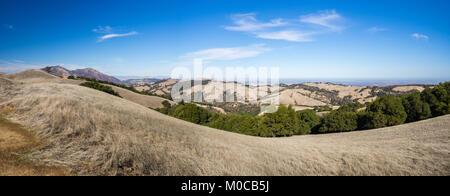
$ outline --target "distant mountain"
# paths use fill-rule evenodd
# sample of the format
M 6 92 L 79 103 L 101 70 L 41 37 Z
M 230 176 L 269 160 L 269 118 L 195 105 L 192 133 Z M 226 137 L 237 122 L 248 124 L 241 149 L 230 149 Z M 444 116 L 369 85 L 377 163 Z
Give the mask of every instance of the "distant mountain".
M 71 71 L 63 67 L 59 66 L 50 66 L 52 67 L 47 67 L 43 69 L 43 70 L 48 72 L 54 75 L 60 76 L 63 77 L 67 77 L 71 75 L 72 75 Z
M 104 74 L 96 70 L 91 68 L 81 69 L 72 70 L 72 71 L 60 66 L 50 66 L 52 67 L 47 67 L 42 70 L 44 70 L 54 75 L 61 76 L 61 77 L 76 76 L 95 79 L 97 80 L 106 81 L 118 84 L 122 84 L 123 82 L 115 77 Z

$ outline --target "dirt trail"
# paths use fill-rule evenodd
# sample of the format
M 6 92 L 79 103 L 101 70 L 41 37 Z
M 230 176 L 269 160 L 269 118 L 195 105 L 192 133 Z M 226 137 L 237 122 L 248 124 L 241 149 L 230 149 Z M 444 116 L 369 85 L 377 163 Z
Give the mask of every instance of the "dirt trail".
M 54 167 L 41 166 L 26 159 L 26 154 L 34 148 L 39 146 L 40 142 L 38 138 L 23 128 L 19 125 L 8 121 L 4 119 L 0 115 L 0 176 L 53 176 L 70 175 L 65 169 Z

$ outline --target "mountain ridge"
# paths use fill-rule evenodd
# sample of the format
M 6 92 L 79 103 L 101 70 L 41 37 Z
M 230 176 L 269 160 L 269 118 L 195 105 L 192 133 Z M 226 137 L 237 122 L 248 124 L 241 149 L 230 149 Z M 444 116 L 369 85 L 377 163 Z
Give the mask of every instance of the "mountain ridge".
M 58 65 L 59 66 L 51 66 L 43 68 L 43 70 L 48 72 L 54 75 L 66 78 L 69 76 L 75 76 L 88 78 L 115 83 L 120 84 L 124 83 L 120 80 L 112 76 L 110 76 L 92 68 L 70 70 Z

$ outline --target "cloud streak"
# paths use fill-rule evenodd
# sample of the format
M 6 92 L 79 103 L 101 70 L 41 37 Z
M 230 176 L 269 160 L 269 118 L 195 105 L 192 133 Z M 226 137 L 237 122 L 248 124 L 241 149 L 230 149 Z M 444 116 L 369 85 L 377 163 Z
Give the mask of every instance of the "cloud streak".
M 339 24 L 344 18 L 334 10 L 327 10 L 318 13 L 300 16 L 300 19 L 273 19 L 267 22 L 262 22 L 257 19 L 255 13 L 239 14 L 235 14 L 230 17 L 235 26 L 225 26 L 224 29 L 230 31 L 236 31 L 245 32 L 258 38 L 274 40 L 282 40 L 292 42 L 309 42 L 314 40 L 310 37 L 317 34 L 343 31 L 345 27 Z
M 245 14 L 235 14 L 231 16 L 232 19 L 235 24 L 235 26 L 226 26 L 225 29 L 231 31 L 246 31 L 244 32 L 262 30 L 268 28 L 278 27 L 287 25 L 288 23 L 285 22 L 281 19 L 274 19 L 269 22 L 264 23 L 259 21 L 255 18 L 256 13 L 249 13 Z
M 110 26 L 99 26 L 91 31 L 101 34 L 105 34 L 99 38 L 97 42 L 102 42 L 109 39 L 122 37 L 126 37 L 136 35 L 139 33 L 137 31 L 133 31 L 126 33 L 117 33 L 113 32 L 116 31 Z
M 311 33 L 303 33 L 298 31 L 294 31 L 286 30 L 287 31 L 268 32 L 266 32 L 256 33 L 257 37 L 265 39 L 282 40 L 290 41 L 295 42 L 309 42 L 313 41 L 309 36 L 313 35 L 315 33 L 309 32 Z
M 109 39 L 121 37 L 126 37 L 136 35 L 139 33 L 135 31 L 133 31 L 131 32 L 122 34 L 118 34 L 114 33 L 105 35 L 100 37 L 99 38 L 98 42 L 101 42 Z
M 421 39 L 424 40 L 428 40 L 429 38 L 429 36 L 423 34 L 415 33 L 410 35 L 412 36 L 412 37 L 419 40 Z
M 335 23 L 341 21 L 343 17 L 334 10 L 325 10 L 327 11 L 323 11 L 318 14 L 313 14 L 302 16 L 300 18 L 300 22 L 307 23 L 323 27 L 332 31 L 340 31 L 344 29 L 344 27 L 337 24 Z
M 205 60 L 233 60 L 253 57 L 257 56 L 261 54 L 270 50 L 269 48 L 265 48 L 263 44 L 258 44 L 254 45 L 242 47 L 226 48 L 216 48 L 203 50 L 190 53 L 189 53 L 185 55 L 181 57 L 183 58 L 195 59 L 197 58 Z

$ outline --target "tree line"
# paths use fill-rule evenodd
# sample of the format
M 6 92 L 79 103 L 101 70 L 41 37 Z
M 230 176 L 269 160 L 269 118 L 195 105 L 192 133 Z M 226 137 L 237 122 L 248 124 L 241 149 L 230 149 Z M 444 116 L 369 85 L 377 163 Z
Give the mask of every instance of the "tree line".
M 122 97 L 117 92 L 113 90 L 110 86 L 106 86 L 99 83 L 97 82 L 90 81 L 82 83 L 79 85 L 82 86 L 98 90 L 115 96 L 120 97 Z
M 163 102 L 164 107 L 157 110 L 163 113 L 184 120 L 198 124 L 232 132 L 256 136 L 267 137 L 282 137 L 295 135 L 316 134 L 372 129 L 398 125 L 405 123 L 413 122 L 444 115 L 450 114 L 450 82 L 444 82 L 435 87 L 426 89 L 422 92 L 415 92 L 411 94 L 396 97 L 389 95 L 378 97 L 375 101 L 364 104 L 355 103 L 351 103 L 341 106 L 338 110 L 333 110 L 321 117 L 316 114 L 316 111 L 312 110 L 295 111 L 292 106 L 287 106 L 281 105 L 275 113 L 267 113 L 261 116 L 255 116 L 231 114 L 222 114 L 212 113 L 205 109 L 194 104 L 182 102 L 173 106 L 167 101 Z
M 129 86 L 122 84 L 118 84 L 111 82 L 106 81 L 98 80 L 94 78 L 90 78 L 78 76 L 74 76 L 70 75 L 72 76 L 68 76 L 68 79 L 75 80 L 85 80 L 89 82 L 92 82 L 102 84 L 106 84 L 114 86 L 128 90 L 138 94 L 146 95 L 151 96 L 155 96 L 171 100 L 173 99 L 170 96 L 160 95 L 155 94 L 148 91 L 139 91 L 133 86 Z

